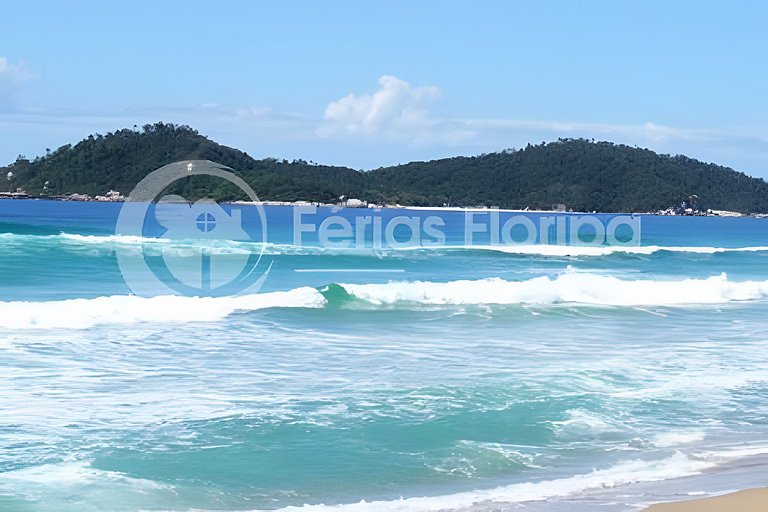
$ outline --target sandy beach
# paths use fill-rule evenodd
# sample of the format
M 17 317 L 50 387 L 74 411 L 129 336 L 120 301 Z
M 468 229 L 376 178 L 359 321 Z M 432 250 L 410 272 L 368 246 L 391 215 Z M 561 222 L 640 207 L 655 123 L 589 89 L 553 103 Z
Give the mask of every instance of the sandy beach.
M 768 511 L 768 488 L 756 488 L 709 498 L 688 500 L 656 504 L 644 509 L 644 512 L 761 512 Z

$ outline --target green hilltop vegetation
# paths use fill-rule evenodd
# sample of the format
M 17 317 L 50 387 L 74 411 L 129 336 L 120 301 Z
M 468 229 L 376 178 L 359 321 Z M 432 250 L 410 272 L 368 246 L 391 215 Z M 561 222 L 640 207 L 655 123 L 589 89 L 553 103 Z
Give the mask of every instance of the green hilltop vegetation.
M 301 160 L 255 159 L 244 152 L 218 144 L 189 127 L 163 123 L 119 130 L 105 135 L 93 135 L 74 145 L 66 145 L 32 160 L 20 156 L 14 163 L 0 169 L 4 178 L 11 171 L 13 176 L 0 190 L 18 187 L 33 195 L 102 194 L 112 189 L 127 193 L 148 173 L 166 164 L 181 160 L 206 159 L 231 167 L 252 186 L 262 200 L 336 202 L 341 195 L 380 204 L 396 204 L 418 206 L 498 206 L 502 208 L 548 209 L 557 204 L 564 204 L 576 211 L 623 212 L 652 211 L 678 205 L 692 195 L 698 196 L 698 207 L 753 213 L 768 213 L 768 183 L 731 169 L 681 156 L 660 155 L 651 151 L 607 142 L 595 142 L 583 139 L 562 139 L 556 142 L 470 157 L 457 157 L 362 171 L 341 167 L 320 165 Z M 245 195 L 226 182 L 205 177 L 193 177 L 176 184 L 172 191 L 190 199 L 206 196 L 219 200 L 246 199 Z

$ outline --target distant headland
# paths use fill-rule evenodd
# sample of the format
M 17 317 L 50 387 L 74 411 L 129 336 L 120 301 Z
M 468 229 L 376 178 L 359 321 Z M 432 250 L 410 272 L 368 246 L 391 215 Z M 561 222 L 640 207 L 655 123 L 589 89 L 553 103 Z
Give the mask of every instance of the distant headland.
M 345 167 L 320 165 L 302 160 L 256 159 L 239 150 L 218 144 L 191 128 L 162 122 L 133 129 L 123 129 L 104 135 L 94 134 L 72 146 L 68 144 L 31 160 L 20 154 L 16 161 L 0 169 L 0 197 L 13 198 L 33 197 L 72 200 L 120 201 L 147 173 L 174 161 L 200 159 L 215 161 L 234 169 L 257 193 L 262 200 L 280 203 L 305 202 L 351 206 L 376 205 L 434 207 L 463 207 L 600 212 L 651 212 L 684 215 L 768 214 L 768 183 L 729 168 L 681 156 L 661 155 L 647 149 L 583 139 L 566 139 L 470 157 L 457 157 L 361 171 Z M 246 200 L 243 193 L 228 183 L 205 176 L 193 176 L 176 183 L 170 191 L 191 199 L 207 196 L 220 201 Z

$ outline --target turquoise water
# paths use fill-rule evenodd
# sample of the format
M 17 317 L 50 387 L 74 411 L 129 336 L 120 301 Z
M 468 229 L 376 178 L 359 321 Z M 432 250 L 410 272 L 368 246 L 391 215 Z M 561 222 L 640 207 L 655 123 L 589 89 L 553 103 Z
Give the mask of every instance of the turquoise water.
M 448 225 L 448 242 L 458 247 L 368 252 L 292 246 L 289 208 L 268 207 L 270 235 L 263 257 L 273 265 L 257 296 L 208 298 L 131 296 L 115 256 L 120 249 L 187 251 L 196 242 L 179 240 L 158 249 L 155 240 L 115 236 L 116 204 L 0 200 L 0 511 L 168 510 L 513 510 L 521 504 L 536 510 L 628 510 L 648 500 L 647 484 L 712 472 L 768 450 L 768 219 L 642 217 L 642 246 L 623 249 L 528 247 L 461 247 L 459 232 Z M 243 244 L 233 243 L 222 251 L 233 253 Z

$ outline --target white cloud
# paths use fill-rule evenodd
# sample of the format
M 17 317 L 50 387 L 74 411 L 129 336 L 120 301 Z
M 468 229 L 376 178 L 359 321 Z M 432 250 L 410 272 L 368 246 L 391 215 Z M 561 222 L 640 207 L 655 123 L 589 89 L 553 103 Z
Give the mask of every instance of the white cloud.
M 441 95 L 437 86 L 414 86 L 398 77 L 386 75 L 378 79 L 379 88 L 372 93 L 360 95 L 350 94 L 327 105 L 323 120 L 314 132 L 322 139 L 353 137 L 388 142 L 404 141 L 417 146 L 473 146 L 487 150 L 508 145 L 562 137 L 579 137 L 615 140 L 627 143 L 662 145 L 678 142 L 703 143 L 717 139 L 722 135 L 705 130 L 675 128 L 651 122 L 639 124 L 621 124 L 505 119 L 447 119 L 436 116 L 429 109 L 431 103 Z
M 18 84 L 34 78 L 37 76 L 30 72 L 23 63 L 12 63 L 5 57 L 0 56 L 0 80 L 13 84 Z
M 407 82 L 394 76 L 384 75 L 378 81 L 380 88 L 373 93 L 361 95 L 350 94 L 329 104 L 326 108 L 324 114 L 325 123 L 317 130 L 318 136 L 327 137 L 337 134 L 368 135 L 380 134 L 409 136 L 422 134 L 431 130 L 439 122 L 430 116 L 427 105 L 441 94 L 437 86 L 427 86 L 413 87 Z

